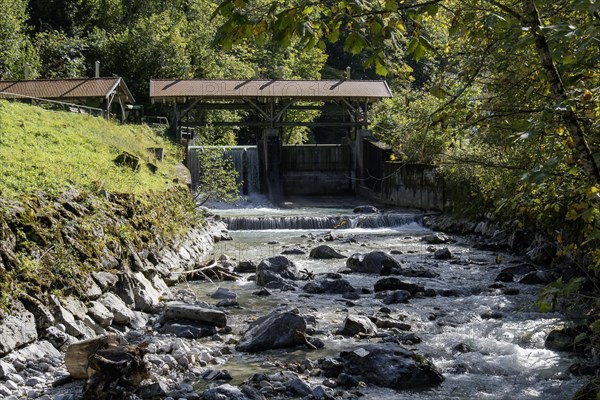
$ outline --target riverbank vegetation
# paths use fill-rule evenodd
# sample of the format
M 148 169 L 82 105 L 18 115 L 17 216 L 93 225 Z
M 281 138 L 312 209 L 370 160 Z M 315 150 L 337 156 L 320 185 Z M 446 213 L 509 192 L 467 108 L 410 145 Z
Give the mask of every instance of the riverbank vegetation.
M 72 294 L 85 298 L 89 289 L 90 272 L 128 270 L 143 267 L 136 264 L 136 253 L 152 254 L 185 236 L 192 228 L 201 226 L 202 222 L 185 182 L 177 173 L 183 154 L 182 149 L 145 126 L 124 126 L 99 118 L 65 112 L 52 111 L 29 105 L 0 101 L 0 314 L 10 308 L 13 300 L 31 298 L 44 302 L 50 294 L 62 296 Z M 140 162 L 136 169 L 130 165 L 119 165 L 118 159 L 123 153 Z M 155 157 L 159 148 L 164 157 L 160 160 Z

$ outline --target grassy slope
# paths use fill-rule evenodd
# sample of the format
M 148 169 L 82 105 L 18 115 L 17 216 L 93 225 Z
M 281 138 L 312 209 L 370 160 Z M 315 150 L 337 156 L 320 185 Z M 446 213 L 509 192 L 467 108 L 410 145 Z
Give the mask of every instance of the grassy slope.
M 173 184 L 176 168 L 183 155 L 181 148 L 172 144 L 145 126 L 121 126 L 99 118 L 65 112 L 51 111 L 29 105 L 0 101 L 0 317 L 15 299 L 31 296 L 46 303 L 48 293 L 84 295 L 90 272 L 102 270 L 130 270 L 136 253 L 155 253 L 202 222 L 186 187 Z M 123 150 L 153 162 L 159 167 L 155 175 L 143 164 L 138 172 L 115 166 L 113 161 Z M 147 147 L 164 147 L 167 153 L 164 161 L 155 163 Z M 109 194 L 100 194 L 100 189 L 105 189 Z
M 0 197 L 11 198 L 34 193 L 41 190 L 49 194 L 58 194 L 73 184 L 85 189 L 94 190 L 105 189 L 110 192 L 120 192 L 139 193 L 151 190 L 162 190 L 173 180 L 175 167 L 182 157 L 181 149 L 177 148 L 145 126 L 118 125 L 100 118 L 66 112 L 51 111 L 29 105 L 0 101 Z M 144 164 L 136 174 L 129 169 L 117 167 L 113 161 L 123 150 L 135 154 L 145 161 L 152 161 L 148 147 L 166 147 L 167 158 L 158 164 L 158 173 L 154 176 Z

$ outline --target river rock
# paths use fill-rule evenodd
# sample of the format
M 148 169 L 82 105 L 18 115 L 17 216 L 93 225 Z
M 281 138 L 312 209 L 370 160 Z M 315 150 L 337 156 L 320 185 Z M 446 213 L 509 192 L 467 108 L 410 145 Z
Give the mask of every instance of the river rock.
M 282 255 L 303 255 L 307 252 L 299 248 L 292 248 L 290 249 L 286 249 L 281 252 Z
M 590 337 L 591 333 L 588 328 L 589 327 L 582 325 L 584 326 L 579 326 L 552 330 L 545 339 L 545 347 L 551 350 L 558 351 L 568 351 L 583 352 L 590 344 Z
M 379 280 L 374 284 L 374 291 L 378 292 L 390 290 L 402 290 L 407 291 L 413 296 L 418 292 L 424 292 L 424 287 L 413 283 L 401 281 L 400 279 L 393 277 L 387 277 Z
M 229 290 L 230 289 L 219 287 L 211 296 L 211 298 L 216 299 L 222 300 L 225 299 L 233 299 L 237 298 L 237 294 Z
M 394 304 L 407 303 L 411 297 L 411 293 L 405 290 L 394 290 L 389 292 L 382 292 L 385 293 L 382 299 L 382 302 L 387 305 Z
M 37 330 L 34 316 L 31 312 L 27 311 L 21 302 L 16 302 L 10 315 L 6 316 L 0 323 L 0 356 L 8 353 L 19 347 L 37 340 Z
M 303 288 L 304 291 L 308 293 L 319 294 L 327 293 L 328 294 L 342 294 L 351 292 L 355 292 L 355 288 L 345 279 L 333 279 L 325 278 L 309 282 Z
M 345 258 L 345 256 L 335 250 L 327 245 L 321 245 L 312 249 L 309 255 L 310 258 L 319 259 L 336 259 Z
M 344 321 L 344 325 L 339 334 L 346 336 L 354 336 L 360 334 L 373 335 L 377 333 L 377 327 L 368 317 L 364 316 L 352 315 L 348 315 Z
M 6 362 L 0 360 L 0 379 L 4 379 L 5 378 L 10 374 L 16 374 L 17 372 L 13 365 Z
M 368 383 L 399 390 L 417 387 L 427 387 L 439 384 L 444 380 L 443 376 L 440 372 L 430 361 L 400 345 L 390 344 L 367 344 L 353 351 L 339 353 L 344 366 L 344 372 L 350 375 L 355 376 Z
M 380 251 L 376 251 L 365 254 L 356 253 L 346 260 L 346 266 L 353 272 L 385 275 L 396 272 L 401 270 L 401 264 L 390 255 Z
M 519 283 L 524 284 L 546 284 L 550 282 L 551 280 L 547 273 L 543 271 L 534 271 L 529 273 L 522 277 L 519 281 Z
M 427 242 L 425 243 L 429 244 L 444 244 L 450 242 L 451 239 L 446 235 L 443 233 L 434 233 L 432 234 L 421 237 L 421 241 Z
M 275 310 L 266 316 L 262 317 L 251 323 L 249 327 L 244 333 L 236 347 L 237 351 L 255 352 L 272 349 L 293 347 L 302 344 L 306 344 L 307 339 L 305 335 L 306 329 L 306 320 L 298 314 L 298 310 L 282 311 Z
M 452 256 L 450 250 L 447 248 L 441 248 L 443 249 L 439 249 L 434 252 L 434 259 L 441 260 L 446 260 L 451 259 Z
M 216 309 L 213 309 L 201 304 L 190 304 L 174 301 L 166 304 L 161 317 L 162 321 L 169 321 L 186 320 L 199 322 L 218 327 L 225 327 L 227 323 L 227 317 L 224 312 Z
M 132 277 L 135 281 L 132 288 L 136 309 L 146 312 L 154 312 L 159 305 L 162 294 L 151 283 L 142 272 L 135 272 Z
M 26 309 L 34 315 L 36 326 L 40 331 L 54 325 L 56 321 L 53 315 L 46 305 L 42 304 L 39 300 L 29 295 L 25 295 L 21 297 L 22 303 Z
M 234 271 L 238 273 L 255 273 L 257 268 L 257 264 L 253 261 L 247 260 L 249 261 L 243 261 L 239 262 L 237 266 L 235 267 Z
M 295 264 L 287 258 L 283 256 L 276 256 L 264 260 L 257 266 L 256 277 L 256 284 L 260 286 L 267 286 L 269 283 L 269 287 L 274 288 L 280 288 L 286 285 L 296 285 L 292 282 L 298 278 L 298 270 Z
M 258 400 L 245 395 L 240 388 L 233 386 L 229 384 L 224 384 L 214 388 L 208 389 L 202 392 L 202 399 L 205 400 Z
M 354 208 L 353 212 L 356 213 L 367 214 L 380 213 L 380 211 L 377 207 L 370 205 L 361 205 L 363 206 L 358 206 Z

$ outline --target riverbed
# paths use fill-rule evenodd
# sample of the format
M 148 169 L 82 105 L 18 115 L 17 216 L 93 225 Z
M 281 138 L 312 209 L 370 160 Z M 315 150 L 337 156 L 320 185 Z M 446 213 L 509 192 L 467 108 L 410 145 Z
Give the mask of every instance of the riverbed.
M 234 383 L 241 383 L 255 373 L 273 371 L 286 363 L 337 355 L 340 351 L 357 348 L 366 343 L 381 341 L 379 337 L 351 338 L 337 334 L 348 314 L 372 316 L 385 312 L 387 316 L 410 326 L 408 333 L 421 340 L 408 340 L 404 345 L 431 360 L 443 373 L 445 380 L 439 386 L 426 390 L 399 391 L 371 386 L 360 390 L 369 399 L 568 399 L 583 383 L 566 371 L 577 359 L 573 354 L 556 352 L 544 348 L 545 336 L 566 321 L 560 313 L 540 313 L 532 305 L 541 286 L 509 283 L 494 286 L 495 278 L 503 267 L 518 265 L 526 261 L 511 254 L 475 249 L 471 237 L 451 236 L 451 243 L 431 245 L 423 241 L 423 237 L 433 233 L 422 225 L 422 214 L 390 209 L 380 215 L 356 216 L 349 207 L 336 207 L 308 207 L 281 209 L 260 208 L 213 210 L 224 218 L 240 219 L 237 226 L 244 229 L 230 231 L 233 241 L 219 243 L 211 256 L 240 261 L 260 261 L 291 249 L 305 254 L 286 254 L 309 279 L 327 273 L 345 269 L 345 259 L 319 260 L 309 258 L 310 249 L 321 244 L 326 244 L 349 258 L 352 254 L 382 251 L 390 254 L 406 268 L 429 272 L 436 277 L 401 277 L 403 281 L 415 283 L 428 289 L 428 296 L 419 295 L 405 304 L 383 305 L 373 292 L 373 285 L 381 276 L 354 273 L 342 275 L 361 294 L 359 299 L 349 300 L 335 294 L 308 294 L 301 289 L 306 282 L 299 281 L 296 291 L 271 290 L 271 296 L 261 297 L 251 294 L 259 289 L 253 281 L 253 274 L 243 274 L 243 278 L 234 282 L 198 282 L 187 284 L 203 300 L 217 303 L 209 297 L 220 286 L 236 293 L 239 307 L 229 308 L 228 325 L 232 327 L 231 338 L 239 337 L 251 321 L 277 308 L 297 308 L 301 314 L 314 316 L 316 322 L 315 333 L 326 345 L 323 349 L 311 351 L 307 349 L 275 350 L 250 355 L 233 351 L 224 367 L 232 374 Z M 434 251 L 447 247 L 452 258 L 444 260 L 434 258 Z M 311 384 L 323 384 L 323 377 L 306 377 Z M 318 220 L 328 221 L 334 225 L 323 229 Z

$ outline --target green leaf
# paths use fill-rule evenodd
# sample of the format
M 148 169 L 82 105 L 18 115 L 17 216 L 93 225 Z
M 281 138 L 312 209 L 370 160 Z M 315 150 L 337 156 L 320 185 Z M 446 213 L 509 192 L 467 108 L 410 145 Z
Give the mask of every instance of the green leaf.
M 419 41 L 417 47 L 415 48 L 414 55 L 415 60 L 418 61 L 423 57 L 426 51 L 425 47 L 422 45 L 421 41 Z
M 409 43 L 407 49 L 407 53 L 411 54 L 412 53 L 414 52 L 416 48 L 419 44 L 419 40 L 418 37 L 413 37 Z
M 376 73 L 381 76 L 386 76 L 388 72 L 388 70 L 382 57 L 376 57 L 375 61 L 375 65 Z
M 394 12 L 398 11 L 399 8 L 398 4 L 398 0 L 386 0 L 385 3 L 385 10 L 387 11 Z

